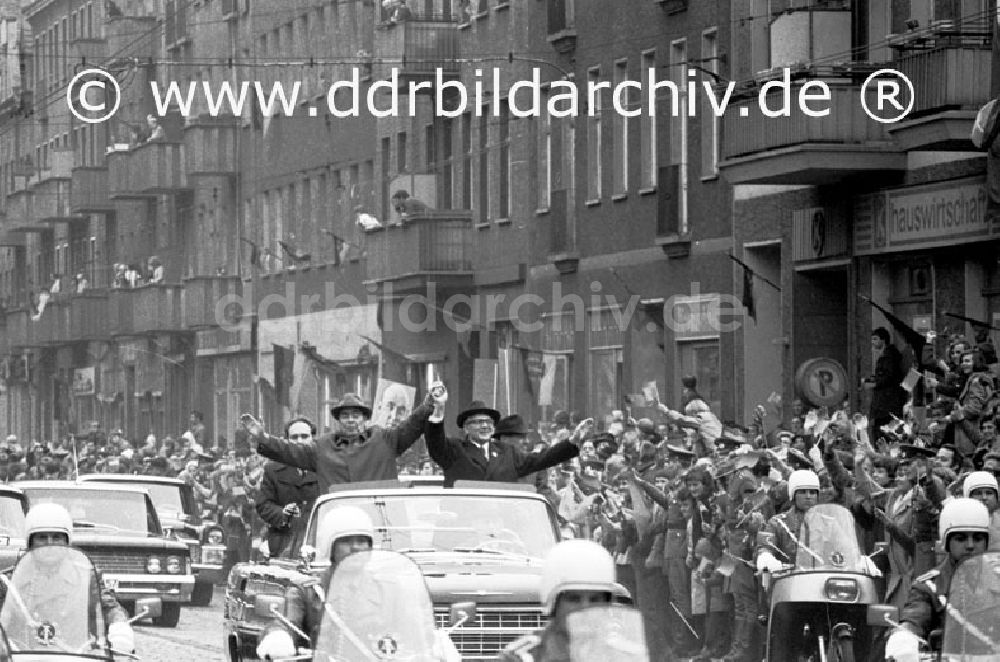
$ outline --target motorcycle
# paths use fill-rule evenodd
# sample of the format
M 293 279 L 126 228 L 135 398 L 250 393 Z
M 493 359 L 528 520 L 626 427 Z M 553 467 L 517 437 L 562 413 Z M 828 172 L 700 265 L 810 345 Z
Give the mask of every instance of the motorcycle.
M 866 659 L 880 627 L 888 627 L 899 614 L 894 606 L 879 604 L 875 580 L 878 572 L 871 560 L 860 553 L 853 516 L 844 507 L 834 504 L 819 504 L 808 510 L 798 533 L 795 562 L 776 574 L 764 573 L 764 589 L 770 593 L 769 605 L 766 660 L 785 662 L 852 662 Z M 758 543 L 776 549 L 767 533 L 758 535 Z
M 49 659 L 112 660 L 116 657 L 138 658 L 129 651 L 113 650 L 105 635 L 106 629 L 101 606 L 100 589 L 96 572 L 89 558 L 79 550 L 63 546 L 46 546 L 29 551 L 19 560 L 10 579 L 2 575 L 3 606 L 0 610 L 0 625 L 3 631 L 3 646 L 9 653 L 9 658 L 0 654 L 0 659 L 39 661 Z
M 649 656 L 646 645 L 641 612 L 630 606 L 615 604 L 605 606 L 591 607 L 570 614 L 566 619 L 566 624 L 569 646 L 569 659 L 573 662 L 605 662 L 612 659 L 618 662 L 649 662 Z
M 943 631 L 940 662 L 1000 662 L 1000 552 L 989 552 L 966 559 L 956 568 L 950 588 Z
M 290 658 L 275 658 L 275 662 L 310 659 L 319 662 L 376 662 L 389 659 L 399 662 L 460 662 L 461 658 L 448 636 L 449 631 L 460 626 L 473 617 L 475 607 L 471 602 L 452 605 L 451 628 L 436 629 L 432 602 L 421 571 L 410 558 L 395 552 L 375 550 L 352 554 L 338 565 L 325 592 L 322 620 L 312 649 L 300 649 L 298 655 Z M 276 608 L 271 613 L 285 621 Z M 309 637 L 300 631 L 300 636 Z

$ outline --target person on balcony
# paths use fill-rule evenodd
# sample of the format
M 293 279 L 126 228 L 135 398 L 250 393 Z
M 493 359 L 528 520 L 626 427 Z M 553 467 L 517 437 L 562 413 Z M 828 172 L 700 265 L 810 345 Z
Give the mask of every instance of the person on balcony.
M 406 221 L 414 215 L 428 211 L 430 209 L 427 204 L 415 198 L 410 197 L 410 195 L 407 191 L 400 189 L 395 192 L 392 197 L 392 203 L 394 210 L 399 214 L 401 221 Z
M 147 138 L 147 142 L 159 141 L 165 138 L 164 130 L 155 116 L 150 113 L 147 117 L 147 126 L 149 133 L 149 137 Z
M 164 279 L 164 269 L 161 261 L 159 257 L 154 255 L 149 258 L 147 264 L 147 269 L 150 275 L 149 280 L 149 284 L 162 283 Z

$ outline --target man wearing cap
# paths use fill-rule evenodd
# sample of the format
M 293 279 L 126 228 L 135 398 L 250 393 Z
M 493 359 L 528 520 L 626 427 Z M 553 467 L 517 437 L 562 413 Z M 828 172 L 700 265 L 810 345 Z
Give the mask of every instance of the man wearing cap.
M 321 493 L 328 492 L 331 485 L 362 481 L 397 480 L 396 458 L 407 450 L 418 440 L 431 413 L 433 401 L 429 393 L 420 407 L 416 407 L 404 423 L 393 429 L 385 429 L 378 426 L 365 427 L 373 411 L 355 394 L 349 392 L 331 411 L 339 427 L 332 433 L 323 435 L 305 444 L 265 434 L 262 424 L 248 414 L 241 419 L 250 439 L 262 456 L 286 464 L 316 473 Z
M 697 438 L 695 447 L 698 455 L 702 457 L 713 454 L 715 447 L 715 442 L 722 434 L 722 425 L 702 396 L 697 392 L 697 379 L 693 376 L 686 376 L 682 378 L 684 405 L 684 413 L 672 410 L 661 402 L 658 406 L 659 410 L 667 416 L 671 422 L 683 428 L 691 429 L 697 432 Z
M 518 448 L 494 439 L 494 432 L 501 414 L 481 401 L 474 401 L 456 417 L 457 426 L 465 432 L 462 439 L 448 439 L 445 435 L 443 421 L 447 393 L 442 385 L 437 384 L 430 390 L 439 394 L 434 399 L 434 412 L 424 427 L 425 440 L 430 455 L 444 471 L 444 486 L 451 486 L 458 480 L 468 480 L 514 482 L 523 477 L 562 463 L 579 455 L 579 445 L 592 425 L 592 420 L 579 423 L 572 437 L 566 429 L 559 432 L 559 441 L 543 452 L 535 454 L 525 453 Z

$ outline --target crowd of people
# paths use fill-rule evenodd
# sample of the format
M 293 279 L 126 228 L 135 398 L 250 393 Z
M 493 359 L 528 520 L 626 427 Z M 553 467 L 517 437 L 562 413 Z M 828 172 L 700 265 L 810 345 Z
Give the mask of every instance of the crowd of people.
M 655 658 L 761 660 L 766 609 L 760 574 L 784 567 L 795 552 L 794 534 L 808 509 L 817 503 L 837 503 L 852 512 L 862 553 L 870 557 L 872 575 L 878 575 L 880 598 L 906 612 L 915 585 L 939 566 L 943 509 L 968 497 L 982 502 L 989 514 L 989 549 L 1000 549 L 1000 508 L 996 478 L 1000 477 L 1000 442 L 996 434 L 998 380 L 995 352 L 985 366 L 983 346 L 955 337 L 947 361 L 929 363 L 918 387 L 904 383 L 907 372 L 887 330 L 874 332 L 875 373 L 864 382 L 873 392 L 867 413 L 795 404 L 791 420 L 781 421 L 777 409 L 758 406 L 749 426 L 723 425 L 698 391 L 696 378 L 686 376 L 680 408 L 657 404 L 657 419 L 634 419 L 627 410 L 612 412 L 607 426 L 562 410 L 541 434 L 515 413 L 505 416 L 483 402 L 471 402 L 454 420 L 463 435 L 448 439 L 443 429 L 448 390 L 437 384 L 407 418 L 388 428 L 371 426 L 372 408 L 350 393 L 331 411 L 338 424 L 333 432 L 318 437 L 315 425 L 305 417 L 289 420 L 279 438 L 248 414 L 240 419 L 241 450 L 220 458 L 204 451 L 190 428 L 177 443 L 167 440 L 134 447 L 115 433 L 103 444 L 85 441 L 72 461 L 65 444 L 33 449 L 26 454 L 0 450 L 0 476 L 10 479 L 71 476 L 75 460 L 81 472 L 110 471 L 176 475 L 190 482 L 204 505 L 256 508 L 255 529 L 271 555 L 296 547 L 296 530 L 317 496 L 336 484 L 417 474 L 442 474 L 446 486 L 458 480 L 520 481 L 532 484 L 550 501 L 567 536 L 600 543 L 615 561 L 615 579 L 629 590 L 644 618 L 649 647 Z M 888 631 L 870 659 L 882 659 Z M 761 531 L 777 541 L 772 547 L 760 545 Z

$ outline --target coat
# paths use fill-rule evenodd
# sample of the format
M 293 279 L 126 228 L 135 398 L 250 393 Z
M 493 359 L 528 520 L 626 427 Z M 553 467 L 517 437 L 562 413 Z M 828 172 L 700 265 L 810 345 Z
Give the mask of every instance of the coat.
M 888 345 L 876 362 L 874 374 L 874 385 L 871 402 L 870 415 L 872 421 L 878 423 L 890 421 L 893 415 L 902 418 L 903 414 L 903 407 L 907 398 L 907 392 L 900 386 L 905 376 L 903 369 L 903 360 L 899 351 L 892 345 Z
M 444 485 L 450 487 L 458 480 L 514 482 L 527 475 L 557 465 L 579 455 L 579 448 L 569 441 L 558 442 L 541 453 L 526 453 L 508 444 L 495 440 L 490 442 L 490 457 L 488 461 L 477 446 L 466 438 L 450 439 L 445 436 L 443 423 L 427 422 L 424 429 L 425 442 L 430 456 L 444 471 Z
M 302 535 L 312 507 L 319 494 L 318 480 L 315 473 L 298 469 L 294 467 L 271 461 L 265 465 L 260 490 L 260 495 L 255 508 L 257 513 L 269 526 L 267 541 L 270 552 L 273 557 L 279 556 L 284 549 L 291 544 L 291 552 L 295 553 L 295 538 Z M 300 517 L 290 520 L 283 512 L 284 507 L 292 503 L 298 503 L 301 513 Z
M 982 440 L 982 435 L 979 428 L 981 419 L 984 414 L 993 391 L 990 377 L 982 373 L 974 373 L 966 381 L 956 404 L 956 413 L 959 420 L 955 421 L 955 444 L 960 453 L 968 456 L 974 454 L 979 444 Z
M 398 478 L 396 460 L 420 438 L 424 424 L 434 410 L 431 405 L 421 405 L 413 410 L 409 418 L 396 429 L 386 429 L 376 426 L 368 429 L 358 438 L 347 437 L 337 433 L 323 435 L 310 443 L 298 443 L 269 435 L 258 441 L 258 451 L 262 456 L 285 464 L 315 472 L 317 476 L 321 493 L 327 493 L 331 485 L 363 481 L 394 480 Z

